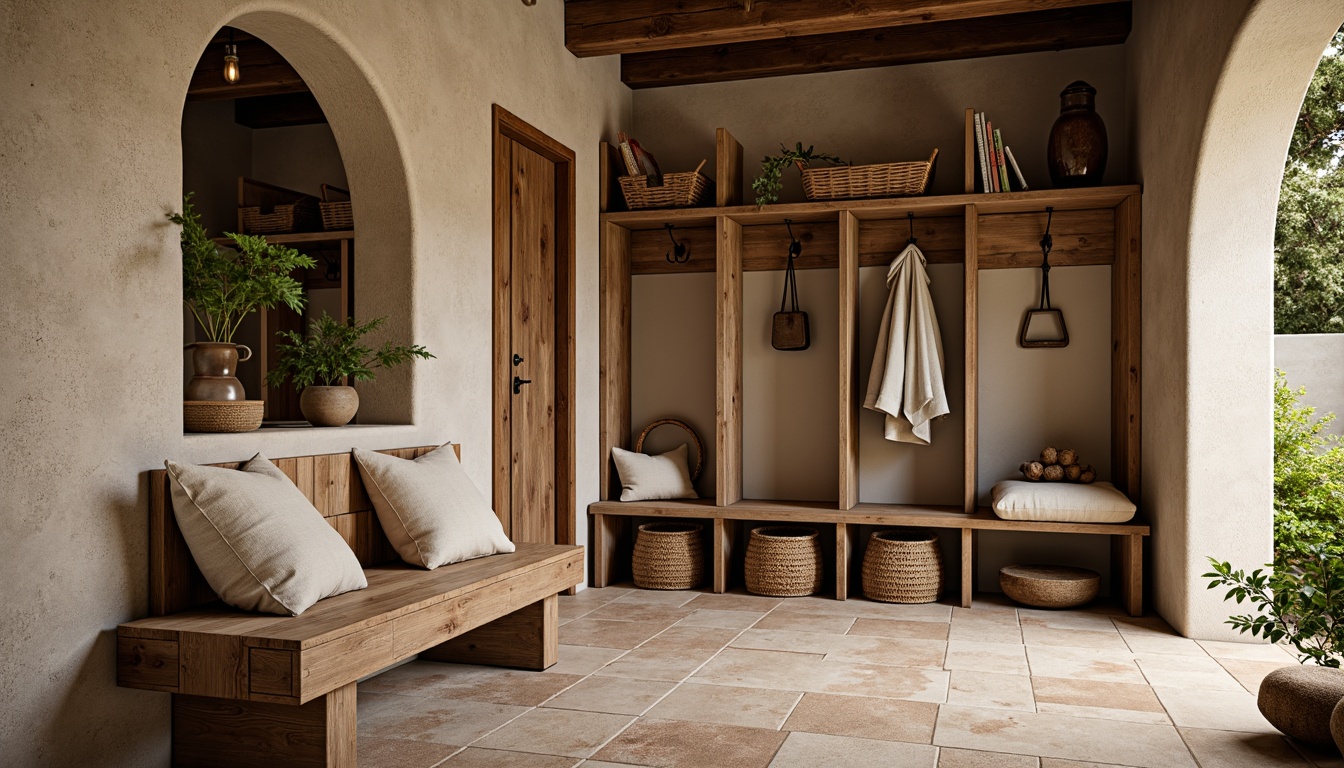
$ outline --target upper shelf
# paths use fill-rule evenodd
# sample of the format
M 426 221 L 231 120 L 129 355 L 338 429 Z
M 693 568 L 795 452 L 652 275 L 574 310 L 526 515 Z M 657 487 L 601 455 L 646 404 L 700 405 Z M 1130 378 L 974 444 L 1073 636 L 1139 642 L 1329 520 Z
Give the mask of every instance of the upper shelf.
M 782 223 L 785 218 L 797 222 L 833 221 L 840 211 L 848 211 L 861 220 L 901 218 L 910 212 L 925 215 L 961 215 L 967 205 L 975 205 L 978 213 L 1018 213 L 1044 210 L 1048 206 L 1061 210 L 1079 210 L 1115 208 L 1129 196 L 1140 194 L 1141 188 L 1137 185 L 1039 190 L 991 194 L 977 193 L 937 196 L 826 201 L 782 204 L 764 206 L 746 205 L 709 208 L 651 209 L 602 213 L 601 220 L 632 230 L 659 229 L 669 222 L 681 226 L 713 226 L 717 217 L 725 216 L 744 224 Z

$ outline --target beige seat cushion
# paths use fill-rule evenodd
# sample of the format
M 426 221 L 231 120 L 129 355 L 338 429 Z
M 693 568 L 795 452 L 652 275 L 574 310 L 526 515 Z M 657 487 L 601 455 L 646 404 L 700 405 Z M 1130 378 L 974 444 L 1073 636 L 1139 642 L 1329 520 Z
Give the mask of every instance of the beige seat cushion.
M 490 505 L 463 470 L 451 446 L 445 445 L 412 461 L 358 448 L 354 449 L 354 456 L 382 527 L 397 552 L 405 562 L 431 569 L 444 565 L 484 556 L 515 551 Z
M 296 616 L 321 599 L 368 586 L 363 569 L 345 540 L 332 528 L 288 477 L 259 453 L 239 470 L 165 462 L 170 478 L 174 514 L 185 541 L 208 584 L 223 601 L 240 609 Z
M 1057 482 L 1034 482 L 1011 480 L 997 483 L 992 490 L 993 508 L 996 515 L 1002 519 L 1017 520 L 1092 523 L 1121 523 L 1130 520 L 1136 512 L 1136 507 L 1125 495 L 1109 483 L 1080 484 Z
M 651 456 L 614 447 L 612 453 L 622 485 L 621 502 L 648 500 L 698 498 L 689 475 L 688 464 L 688 447 L 684 444 L 668 453 Z

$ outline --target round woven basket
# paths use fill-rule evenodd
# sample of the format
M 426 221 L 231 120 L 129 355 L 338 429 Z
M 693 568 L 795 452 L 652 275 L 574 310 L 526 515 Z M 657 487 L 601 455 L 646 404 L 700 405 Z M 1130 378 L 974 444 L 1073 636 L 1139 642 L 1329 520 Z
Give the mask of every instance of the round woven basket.
M 754 594 L 781 597 L 807 596 L 816 593 L 821 587 L 823 575 L 823 560 L 818 540 L 819 532 L 814 528 L 781 526 L 755 528 L 751 533 L 746 553 L 745 578 L 747 590 Z
M 936 532 L 917 529 L 895 529 L 872 533 L 862 564 L 862 583 L 865 596 L 876 601 L 911 604 L 936 602 L 942 593 L 943 573 L 941 553 Z
M 1055 608 L 1066 608 L 1080 606 L 1094 599 L 1099 592 L 1100 574 L 1087 569 L 1063 566 L 1033 565 L 1013 565 L 1002 568 L 1000 572 L 1000 586 L 1005 595 L 1018 602 L 1032 607 Z
M 242 401 L 184 401 L 184 430 L 188 432 L 209 433 L 244 432 L 256 430 L 261 426 L 264 413 L 264 400 L 244 400 Z
M 704 545 L 701 525 L 692 523 L 650 523 L 639 526 L 632 561 L 633 579 L 635 586 L 643 589 L 670 590 L 692 589 L 700 585 L 704 575 Z

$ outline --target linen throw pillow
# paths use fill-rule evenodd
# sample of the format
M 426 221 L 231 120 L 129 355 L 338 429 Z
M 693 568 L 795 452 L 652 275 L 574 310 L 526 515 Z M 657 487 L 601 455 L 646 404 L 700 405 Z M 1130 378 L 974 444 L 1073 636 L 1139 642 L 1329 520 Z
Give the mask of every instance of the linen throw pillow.
M 488 502 L 467 476 L 450 445 L 444 445 L 413 460 L 409 460 L 358 448 L 353 452 L 366 488 L 384 531 L 404 562 L 432 569 L 443 565 L 515 550 Z
M 1136 513 L 1136 507 L 1125 495 L 1109 483 L 1099 482 L 1091 484 L 1047 483 L 1013 480 L 997 483 L 992 490 L 993 508 L 996 515 L 1002 519 L 1016 520 L 1097 523 L 1120 523 L 1129 521 Z
M 165 462 L 170 478 L 174 514 L 186 542 L 206 581 L 224 602 L 245 610 L 297 616 L 320 599 L 367 587 L 364 571 L 349 546 L 285 474 L 259 453 L 239 470 Z
M 612 453 L 622 485 L 621 501 L 698 498 L 689 475 L 687 444 L 660 455 L 651 456 L 614 447 Z

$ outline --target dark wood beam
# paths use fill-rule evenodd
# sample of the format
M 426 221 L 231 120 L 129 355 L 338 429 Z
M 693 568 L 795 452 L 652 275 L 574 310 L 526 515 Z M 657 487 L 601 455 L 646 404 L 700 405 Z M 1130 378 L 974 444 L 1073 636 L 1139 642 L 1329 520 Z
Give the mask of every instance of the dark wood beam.
M 630 54 L 693 47 L 712 46 L 813 35 L 842 33 L 945 21 L 989 17 L 1102 4 L 1111 0 L 861 0 L 728 0 L 567 0 L 565 7 L 565 37 L 567 49 L 579 57 L 618 54 Z
M 229 39 L 229 28 L 224 28 L 212 40 L 202 55 L 192 76 L 187 95 L 187 101 L 235 99 L 270 95 L 308 92 L 308 87 L 302 78 L 280 54 L 260 39 L 239 31 L 234 30 L 234 43 L 237 47 L 241 74 L 240 82 L 232 85 L 223 80 L 224 48 Z
M 884 28 L 872 30 L 628 55 L 622 57 L 622 79 L 631 89 L 740 80 L 774 76 L 822 72 L 1118 44 L 1125 42 L 1131 27 L 1130 2 L 1112 2 L 1107 4 L 993 17 Z
M 295 126 L 326 123 L 327 119 L 311 92 L 305 91 L 300 93 L 280 94 L 250 97 L 236 100 L 234 106 L 235 113 L 234 120 L 238 124 L 252 129 Z

